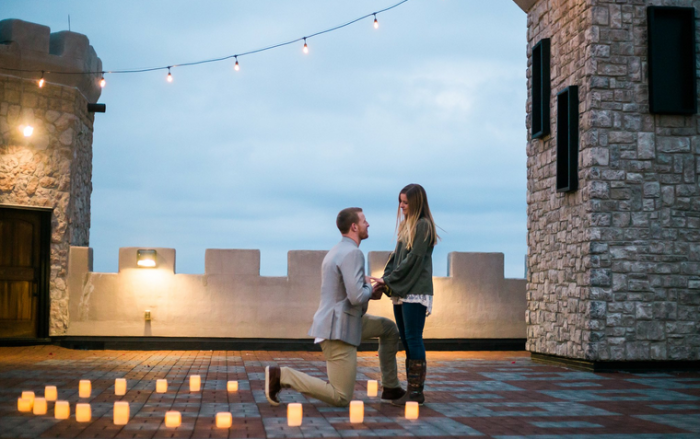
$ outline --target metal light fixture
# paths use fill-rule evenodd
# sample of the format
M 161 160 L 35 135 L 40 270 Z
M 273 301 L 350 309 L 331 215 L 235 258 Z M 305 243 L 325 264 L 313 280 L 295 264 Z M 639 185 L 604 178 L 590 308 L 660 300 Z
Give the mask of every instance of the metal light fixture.
M 151 268 L 156 267 L 156 250 L 150 249 L 139 249 L 137 252 L 137 266 L 142 267 Z

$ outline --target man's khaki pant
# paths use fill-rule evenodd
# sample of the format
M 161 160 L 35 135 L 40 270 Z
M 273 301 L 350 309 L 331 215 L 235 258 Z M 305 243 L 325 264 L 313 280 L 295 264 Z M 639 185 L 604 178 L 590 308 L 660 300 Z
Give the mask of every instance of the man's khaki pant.
M 347 406 L 352 399 L 356 377 L 357 361 L 357 347 L 338 340 L 326 340 L 320 343 L 327 364 L 328 382 L 287 367 L 281 367 L 281 383 L 283 387 L 290 387 L 295 390 L 335 406 Z M 396 354 L 398 349 L 399 333 L 395 323 L 387 318 L 368 315 L 364 315 L 362 319 L 362 340 L 379 337 L 379 351 L 380 367 L 382 375 L 382 385 L 387 388 L 395 388 L 400 386 L 397 374 Z

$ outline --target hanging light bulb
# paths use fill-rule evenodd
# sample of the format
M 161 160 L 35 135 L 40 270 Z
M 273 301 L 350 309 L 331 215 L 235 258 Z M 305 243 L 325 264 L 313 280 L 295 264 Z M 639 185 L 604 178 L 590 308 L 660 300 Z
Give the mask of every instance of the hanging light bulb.
M 308 46 L 306 42 L 306 38 L 304 36 L 304 40 L 303 53 L 308 54 L 309 52 Z
M 28 125 L 24 127 L 22 131 L 23 131 L 23 135 L 26 137 L 28 137 L 32 136 L 34 129 L 32 126 Z
M 103 88 L 106 86 L 106 81 L 104 77 L 104 75 L 103 75 L 100 81 L 100 87 Z
M 237 56 L 235 56 L 235 61 L 236 59 L 235 63 L 234 68 L 235 71 L 239 71 L 240 69 L 239 62 L 238 64 Z
M 378 21 L 376 17 L 376 14 L 374 14 L 374 28 L 377 29 L 378 29 L 379 25 Z
M 41 88 L 44 86 L 45 82 L 44 75 L 44 71 L 42 71 L 42 74 L 40 80 L 38 82 L 38 87 Z
M 170 71 L 170 67 L 168 67 L 168 74 L 166 78 L 167 82 L 173 82 L 173 78 L 171 73 Z

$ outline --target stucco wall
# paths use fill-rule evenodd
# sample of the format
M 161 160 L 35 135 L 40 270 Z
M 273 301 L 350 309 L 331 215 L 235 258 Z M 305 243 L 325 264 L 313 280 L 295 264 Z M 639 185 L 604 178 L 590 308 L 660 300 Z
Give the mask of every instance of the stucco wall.
M 91 271 L 93 251 L 86 247 L 72 247 L 69 272 L 70 310 L 71 319 L 67 335 L 273 338 L 305 339 L 319 301 L 321 264 L 326 251 L 292 251 L 288 253 L 288 277 L 260 277 L 260 252 L 256 250 L 207 250 L 205 254 L 205 273 L 200 275 L 175 273 L 175 249 L 157 248 L 158 265 L 155 269 L 137 268 L 136 263 L 137 248 L 120 248 L 118 273 L 96 273 Z M 504 259 L 502 253 L 450 253 L 449 258 L 449 276 L 434 278 L 435 294 L 433 315 L 427 319 L 424 337 L 438 339 L 463 338 L 525 338 L 525 279 L 503 279 Z M 376 275 L 380 273 L 388 257 L 389 252 L 370 252 L 368 256 L 369 270 Z M 393 318 L 390 300 L 385 298 L 370 304 L 369 313 Z M 151 323 L 144 321 L 144 311 L 151 310 Z

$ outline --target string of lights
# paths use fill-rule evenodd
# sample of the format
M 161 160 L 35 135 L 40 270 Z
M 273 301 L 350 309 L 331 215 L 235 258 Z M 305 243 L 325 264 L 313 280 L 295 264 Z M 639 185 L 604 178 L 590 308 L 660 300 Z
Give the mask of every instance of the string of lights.
M 100 86 L 104 88 L 106 85 L 105 75 L 112 74 L 132 74 L 150 72 L 162 70 L 167 70 L 166 80 L 172 84 L 173 80 L 171 69 L 218 62 L 235 59 L 234 71 L 240 71 L 239 58 L 263 52 L 298 43 L 303 42 L 302 52 L 307 55 L 309 51 L 307 40 L 328 33 L 341 29 L 368 18 L 374 18 L 373 23 L 373 28 L 378 29 L 379 25 L 377 15 L 395 8 L 409 1 L 410 0 L 403 0 L 386 8 L 373 12 L 339 25 L 301 37 L 291 40 L 267 46 L 261 48 L 238 53 L 221 57 L 190 62 L 173 64 L 148 68 L 130 69 L 103 70 L 99 71 L 65 71 L 31 70 L 7 68 L 0 66 L 0 69 L 10 71 L 29 73 L 35 73 L 41 75 L 37 82 L 38 87 L 43 87 L 45 83 L 44 75 L 49 74 L 72 75 L 101 75 Z

